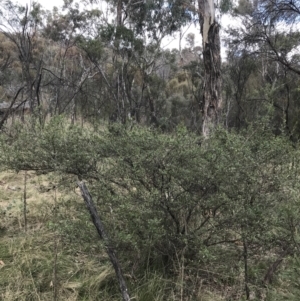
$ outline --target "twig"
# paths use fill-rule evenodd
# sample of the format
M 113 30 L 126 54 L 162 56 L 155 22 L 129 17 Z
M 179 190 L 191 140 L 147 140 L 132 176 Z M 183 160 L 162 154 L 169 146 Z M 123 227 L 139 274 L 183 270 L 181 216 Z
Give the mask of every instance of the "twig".
M 57 267 L 58 249 L 58 244 L 57 240 L 58 240 L 56 232 L 56 228 L 55 230 L 54 243 L 54 257 L 53 276 L 53 301 L 57 301 L 58 300 L 57 295 Z M 57 199 L 56 188 L 55 186 L 54 204 L 54 208 L 55 222 L 56 224 L 57 214 L 57 209 L 56 211 L 57 205 Z
M 26 213 L 27 209 L 27 171 L 25 171 L 24 178 L 24 186 L 23 203 L 23 207 L 24 223 L 24 227 L 26 233 L 27 231 L 27 211 Z

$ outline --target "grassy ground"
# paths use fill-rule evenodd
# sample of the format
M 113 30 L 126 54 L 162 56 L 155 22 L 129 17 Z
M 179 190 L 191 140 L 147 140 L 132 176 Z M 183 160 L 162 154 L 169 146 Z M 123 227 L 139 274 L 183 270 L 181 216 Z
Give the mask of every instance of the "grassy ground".
M 32 172 L 27 172 L 26 189 L 26 214 L 27 226 L 25 230 L 24 200 L 25 172 L 17 173 L 7 171 L 0 173 L 0 300 L 6 301 L 57 300 L 102 300 L 109 301 L 120 300 L 120 295 L 114 272 L 102 245 L 91 222 L 78 190 L 72 186 L 66 191 L 56 186 L 57 178 L 53 176 L 37 175 Z M 125 270 L 125 277 L 129 284 L 132 300 L 148 301 L 157 300 L 180 300 L 181 282 L 170 284 L 170 280 L 163 279 L 161 275 L 152 272 L 146 271 L 140 279 L 134 279 Z M 198 293 L 197 301 L 226 300 L 219 295 L 213 293 L 213 288 L 208 292 L 201 287 L 197 287 Z
M 49 177 L 36 175 L 32 173 L 27 174 L 26 196 L 27 206 L 26 216 L 27 222 L 27 228 L 25 232 L 24 201 L 24 173 L 1 172 L 0 177 L 0 282 L 0 300 L 111 300 L 118 299 L 117 292 L 114 282 L 114 273 L 92 226 L 89 222 L 84 206 L 75 189 L 67 194 L 57 192 L 59 191 Z

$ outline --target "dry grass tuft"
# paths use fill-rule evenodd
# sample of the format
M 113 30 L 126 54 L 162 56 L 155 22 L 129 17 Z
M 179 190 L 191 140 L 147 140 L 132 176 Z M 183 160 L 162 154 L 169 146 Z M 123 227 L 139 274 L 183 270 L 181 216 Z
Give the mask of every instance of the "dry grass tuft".
M 0 300 L 8 301 L 13 300 L 71 300 L 108 300 L 108 290 L 106 286 L 117 288 L 114 282 L 114 273 L 93 228 L 88 226 L 86 230 L 81 226 L 87 223 L 88 219 L 83 202 L 78 197 L 75 193 L 59 193 L 52 181 L 45 175 L 38 176 L 33 173 L 28 173 L 27 178 L 27 221 L 28 225 L 26 233 L 24 227 L 23 205 L 24 185 L 24 173 L 15 174 L 11 172 L 2 172 L 0 177 Z M 94 244 L 89 244 L 92 239 Z

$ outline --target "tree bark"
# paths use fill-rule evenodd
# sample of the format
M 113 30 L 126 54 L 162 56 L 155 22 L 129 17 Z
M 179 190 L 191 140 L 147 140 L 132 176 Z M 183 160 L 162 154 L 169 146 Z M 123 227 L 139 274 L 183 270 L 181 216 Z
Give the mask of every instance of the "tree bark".
M 95 226 L 100 237 L 104 242 L 105 249 L 115 270 L 116 275 L 119 283 L 119 287 L 122 295 L 123 301 L 130 301 L 130 298 L 128 292 L 127 286 L 124 278 L 122 272 L 121 268 L 116 255 L 114 249 L 111 245 L 110 240 L 105 230 L 102 222 L 99 216 L 89 191 L 84 182 L 81 181 L 77 183 L 81 191 L 82 196 L 88 209 L 94 225 Z
M 215 19 L 215 15 L 214 0 L 198 0 L 199 12 L 199 16 L 203 46 L 204 77 L 203 92 L 203 100 L 201 104 L 203 115 L 202 133 L 204 137 L 208 137 L 211 130 L 218 124 L 220 117 L 220 110 L 222 101 L 221 90 L 221 66 L 220 43 L 220 37 L 219 33 L 220 27 L 218 23 Z
M 118 0 L 117 3 L 117 15 L 116 20 L 117 26 L 121 26 L 123 25 L 122 18 L 122 0 Z

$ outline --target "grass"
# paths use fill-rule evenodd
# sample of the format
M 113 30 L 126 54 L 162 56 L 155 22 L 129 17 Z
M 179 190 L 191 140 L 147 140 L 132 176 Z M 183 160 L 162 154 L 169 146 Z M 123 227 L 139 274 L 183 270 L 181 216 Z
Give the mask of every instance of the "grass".
M 38 175 L 33 172 L 27 172 L 26 179 L 26 220 L 24 214 L 24 208 L 25 172 L 15 173 L 11 171 L 0 172 L 0 263 L 0 290 L 0 300 L 46 300 L 107 300 L 120 300 L 120 294 L 113 269 L 91 221 L 79 192 L 72 183 L 59 187 L 57 183 L 61 181 L 58 175 Z M 173 300 L 174 293 L 166 297 L 165 292 L 167 284 L 160 275 L 150 273 L 139 281 L 133 280 L 131 275 L 125 271 L 125 276 L 128 282 L 133 300 Z M 27 227 L 24 226 L 27 219 Z M 124 266 L 129 265 L 127 261 Z
M 55 184 L 57 179 L 55 175 L 46 176 L 28 172 L 26 189 L 27 201 L 27 231 L 25 231 L 23 209 L 24 185 L 24 173 L 15 173 L 7 171 L 0 174 L 0 300 L 7 301 L 51 301 L 62 300 L 79 301 L 109 301 L 120 300 L 120 295 L 114 271 L 87 213 L 85 206 L 77 189 L 62 190 Z M 144 276 L 139 279 L 133 279 L 129 272 L 124 274 L 130 288 L 132 300 L 151 301 L 176 300 L 175 293 L 169 290 L 170 283 L 159 274 L 146 271 Z
M 27 212 L 28 228 L 25 233 L 23 212 L 24 178 L 24 173 L 15 174 L 11 172 L 1 172 L 0 177 L 0 259 L 3 263 L 0 267 L 0 300 L 8 301 L 14 300 L 109 300 L 119 299 L 114 273 L 106 255 L 94 230 L 89 222 L 83 202 L 76 193 L 75 189 L 67 194 L 63 192 L 57 193 L 49 177 L 36 175 L 32 173 L 28 174 L 27 193 Z

